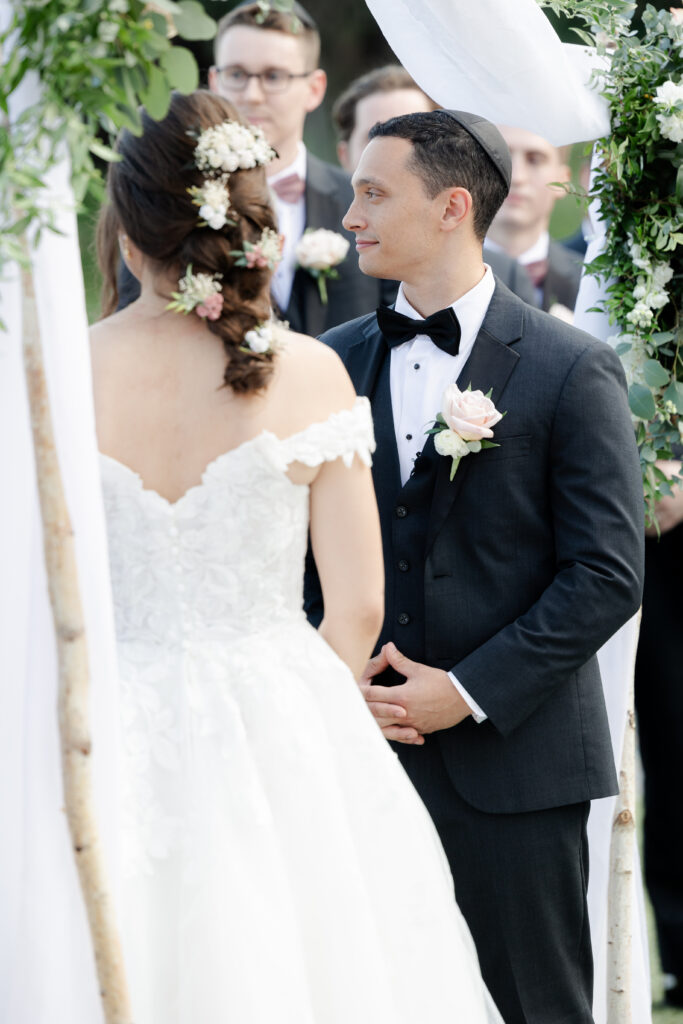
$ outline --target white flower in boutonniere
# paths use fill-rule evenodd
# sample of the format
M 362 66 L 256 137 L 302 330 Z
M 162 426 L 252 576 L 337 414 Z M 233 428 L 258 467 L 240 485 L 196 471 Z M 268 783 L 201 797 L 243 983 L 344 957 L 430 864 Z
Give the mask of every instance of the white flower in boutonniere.
M 308 271 L 317 281 L 321 302 L 327 305 L 327 278 L 338 279 L 338 271 L 334 268 L 346 258 L 349 247 L 349 241 L 340 234 L 329 229 L 306 229 L 296 248 L 295 254 L 298 265 Z
M 470 385 L 466 391 L 460 391 L 455 383 L 445 389 L 442 401 L 442 409 L 436 418 L 435 426 L 426 433 L 434 435 L 434 444 L 438 454 L 451 457 L 452 463 L 450 477 L 452 481 L 461 459 L 471 453 L 476 453 L 486 448 L 498 447 L 498 444 L 489 440 L 493 435 L 493 427 L 506 415 L 497 410 L 490 397 L 491 391 L 485 396 L 480 390 L 472 391 Z

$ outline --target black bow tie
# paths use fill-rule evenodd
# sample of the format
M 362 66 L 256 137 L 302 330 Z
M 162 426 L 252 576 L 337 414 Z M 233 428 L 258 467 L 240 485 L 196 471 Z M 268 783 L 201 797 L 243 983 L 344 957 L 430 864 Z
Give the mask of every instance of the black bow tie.
M 377 321 L 381 332 L 390 348 L 397 346 L 413 338 L 419 334 L 428 335 L 434 344 L 450 355 L 456 355 L 459 350 L 461 331 L 460 324 L 452 307 L 440 310 L 423 320 L 414 319 L 385 306 L 380 306 L 377 312 Z

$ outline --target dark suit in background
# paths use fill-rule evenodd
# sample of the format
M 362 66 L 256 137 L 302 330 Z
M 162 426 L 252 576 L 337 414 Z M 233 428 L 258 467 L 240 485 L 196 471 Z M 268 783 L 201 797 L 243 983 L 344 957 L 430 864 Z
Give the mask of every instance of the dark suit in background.
M 582 272 L 582 259 L 578 254 L 570 250 L 564 245 L 551 239 L 549 245 L 547 274 L 542 284 L 542 309 L 548 311 L 556 302 L 573 311 L 575 306 Z
M 663 971 L 677 978 L 677 988 L 666 996 L 674 1005 L 683 1006 L 683 871 L 681 865 L 681 849 L 683 845 L 683 824 L 680 811 L 683 776 L 683 648 L 681 642 L 681 612 L 680 585 L 683 574 L 683 525 L 678 525 L 658 538 L 647 538 L 645 542 L 645 587 L 635 675 L 635 692 L 640 748 L 645 778 L 644 856 L 646 884 L 654 910 Z
M 439 456 L 429 438 L 406 485 L 401 485 L 391 403 L 388 348 L 372 314 L 335 329 L 323 337 L 342 357 L 358 392 L 371 398 L 377 439 L 373 472 L 382 526 L 386 579 L 386 617 L 378 647 L 391 639 L 408 658 L 452 672 L 489 717 L 479 726 L 470 717 L 456 727 L 427 736 L 425 746 L 396 745 L 399 757 L 431 813 L 449 858 L 458 900 L 477 944 L 484 978 L 507 1024 L 586 1024 L 591 1021 L 592 964 L 585 897 L 587 868 L 585 827 L 590 799 L 616 793 L 617 786 L 596 651 L 639 606 L 642 582 L 642 483 L 620 362 L 611 348 L 522 303 L 499 282 L 458 386 L 488 391 L 505 417 L 494 431 L 498 447 L 464 457 L 452 482 L 449 458 Z M 314 623 L 321 615 L 321 596 L 312 570 L 306 584 L 307 608 Z M 376 678 L 377 683 L 403 682 L 387 672 Z

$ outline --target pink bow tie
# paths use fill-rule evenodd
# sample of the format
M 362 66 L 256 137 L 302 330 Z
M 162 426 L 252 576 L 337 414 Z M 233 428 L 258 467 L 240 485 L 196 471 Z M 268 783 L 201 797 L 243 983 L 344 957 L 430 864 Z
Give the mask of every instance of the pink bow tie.
M 534 287 L 538 288 L 542 286 L 548 271 L 548 259 L 541 259 L 523 265 L 531 280 Z
M 305 189 L 305 182 L 303 178 L 295 172 L 272 183 L 271 187 L 278 197 L 283 201 L 287 203 L 293 204 L 297 202 L 303 194 Z

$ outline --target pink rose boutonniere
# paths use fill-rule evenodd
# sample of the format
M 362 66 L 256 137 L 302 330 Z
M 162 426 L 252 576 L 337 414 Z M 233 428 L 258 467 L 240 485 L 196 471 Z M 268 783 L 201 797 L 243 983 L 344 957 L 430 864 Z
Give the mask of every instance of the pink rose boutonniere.
M 434 437 L 435 448 L 438 454 L 452 457 L 450 480 L 454 477 L 461 459 L 471 453 L 476 453 L 486 448 L 498 447 L 498 444 L 490 440 L 493 436 L 493 427 L 506 415 L 497 410 L 490 397 L 491 391 L 484 395 L 480 390 L 472 391 L 470 386 L 464 391 L 460 391 L 456 384 L 451 384 L 445 390 L 442 401 L 442 410 L 437 414 L 435 426 L 426 432 Z

